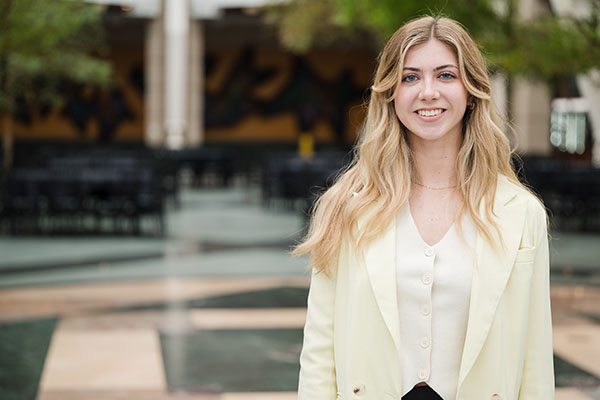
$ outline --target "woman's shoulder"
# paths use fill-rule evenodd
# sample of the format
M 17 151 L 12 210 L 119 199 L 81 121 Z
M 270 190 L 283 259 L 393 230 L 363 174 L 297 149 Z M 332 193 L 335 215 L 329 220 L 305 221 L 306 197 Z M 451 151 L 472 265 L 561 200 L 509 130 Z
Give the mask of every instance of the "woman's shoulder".
M 498 177 L 497 190 L 497 196 L 499 196 L 501 200 L 506 202 L 515 201 L 527 208 L 527 214 L 544 220 L 546 219 L 546 209 L 541 199 L 523 184 L 504 175 L 500 174 Z

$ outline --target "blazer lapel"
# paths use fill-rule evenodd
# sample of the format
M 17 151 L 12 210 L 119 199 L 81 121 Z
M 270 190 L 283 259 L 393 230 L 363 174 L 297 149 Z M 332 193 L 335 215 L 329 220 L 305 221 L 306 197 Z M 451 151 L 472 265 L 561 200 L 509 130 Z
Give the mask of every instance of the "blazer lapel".
M 473 366 L 481 350 L 489 332 L 498 304 L 510 276 L 521 238 L 526 208 L 510 201 L 516 196 L 516 192 L 506 180 L 502 177 L 498 182 L 494 205 L 495 212 L 504 243 L 504 247 L 491 245 L 485 238 L 478 233 L 476 240 L 476 261 L 473 273 L 467 330 L 459 374 L 458 389 Z
M 400 348 L 399 319 L 397 303 L 396 280 L 395 253 L 396 245 L 395 220 L 385 229 L 384 233 L 370 243 L 365 254 L 365 263 L 370 283 L 378 306 L 398 352 Z M 359 230 L 361 225 L 359 221 Z

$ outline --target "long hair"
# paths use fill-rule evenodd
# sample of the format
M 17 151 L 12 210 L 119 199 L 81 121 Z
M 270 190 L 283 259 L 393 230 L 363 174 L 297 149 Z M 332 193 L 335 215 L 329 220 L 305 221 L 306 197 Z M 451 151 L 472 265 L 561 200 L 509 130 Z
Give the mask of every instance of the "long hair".
M 313 208 L 308 234 L 292 253 L 296 255 L 309 254 L 310 265 L 318 271 L 330 275 L 344 235 L 348 237 L 359 252 L 385 229 L 408 198 L 413 176 L 413 162 L 406 129 L 399 120 L 394 110 L 394 98 L 401 79 L 404 59 L 410 48 L 434 38 L 446 44 L 456 55 L 462 81 L 474 106 L 468 108 L 463 119 L 463 138 L 457 160 L 458 190 L 462 193 L 463 201 L 456 218 L 468 212 L 479 232 L 489 241 L 493 242 L 492 226 L 500 237 L 498 226 L 493 217 L 493 199 L 499 174 L 503 174 L 516 184 L 521 186 L 512 167 L 510 142 L 503 131 L 504 123 L 495 110 L 491 96 L 491 87 L 485 61 L 475 42 L 459 23 L 449 18 L 426 16 L 408 22 L 394 33 L 380 54 L 369 101 L 367 115 L 354 150 L 354 160 L 337 180 L 316 202 Z M 356 227 L 357 221 L 367 213 L 367 218 L 360 230 Z M 484 214 L 480 216 L 480 204 L 484 204 Z

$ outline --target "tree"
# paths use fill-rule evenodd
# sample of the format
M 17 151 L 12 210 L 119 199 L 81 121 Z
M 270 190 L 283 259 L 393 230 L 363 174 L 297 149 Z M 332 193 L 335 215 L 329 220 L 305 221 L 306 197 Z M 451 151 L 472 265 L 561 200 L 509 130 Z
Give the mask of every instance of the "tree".
M 561 17 L 552 14 L 549 9 L 546 15 L 526 20 L 519 17 L 517 12 L 518 0 L 431 0 L 425 6 L 419 1 L 377 0 L 293 0 L 288 3 L 279 4 L 271 7 L 266 14 L 266 19 L 277 26 L 282 43 L 293 51 L 304 52 L 315 46 L 326 45 L 332 40 L 349 39 L 358 35 L 368 35 L 375 48 L 379 49 L 397 28 L 410 19 L 426 13 L 441 13 L 459 21 L 467 28 L 486 55 L 492 72 L 501 71 L 509 77 L 509 93 L 511 88 L 510 77 L 525 76 L 550 83 L 600 67 L 600 0 L 589 0 L 589 14 L 584 17 Z
M 493 67 L 502 69 L 510 75 L 528 75 L 544 79 L 553 78 L 556 74 L 585 72 L 594 67 L 600 67 L 600 0 L 589 0 L 590 13 L 582 18 L 556 16 L 549 13 L 538 18 L 523 20 L 518 17 L 516 10 L 518 4 L 517 0 L 438 0 L 428 1 L 426 7 L 419 1 L 376 0 L 293 0 L 288 3 L 282 3 L 271 7 L 267 13 L 267 20 L 277 25 L 282 43 L 296 52 L 304 52 L 315 46 L 326 44 L 331 41 L 366 33 L 373 39 L 372 43 L 379 48 L 399 26 L 410 19 L 426 13 L 441 13 L 461 22 L 484 50 Z
M 0 0 L 0 117 L 3 122 L 4 165 L 6 169 L 11 165 L 13 134 L 12 128 L 14 114 L 18 103 L 27 107 L 52 106 L 61 101 L 60 84 L 66 79 L 74 82 L 101 85 L 109 85 L 111 81 L 111 70 L 109 64 L 101 59 L 103 48 L 102 6 L 88 4 L 82 0 Z

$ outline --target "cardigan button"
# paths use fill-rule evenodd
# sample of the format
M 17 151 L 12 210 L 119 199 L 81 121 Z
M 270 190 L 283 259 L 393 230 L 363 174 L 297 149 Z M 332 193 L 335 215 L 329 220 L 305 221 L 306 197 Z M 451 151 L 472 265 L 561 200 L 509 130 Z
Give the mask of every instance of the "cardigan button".
M 432 281 L 432 275 L 428 273 L 427 273 L 422 276 L 422 282 L 426 285 L 430 284 Z
M 433 257 L 431 256 L 435 255 L 435 251 L 434 248 L 430 247 L 429 247 L 425 250 L 424 254 L 428 257 Z
M 498 394 L 496 393 L 492 395 L 491 400 L 502 400 L 501 396 Z

